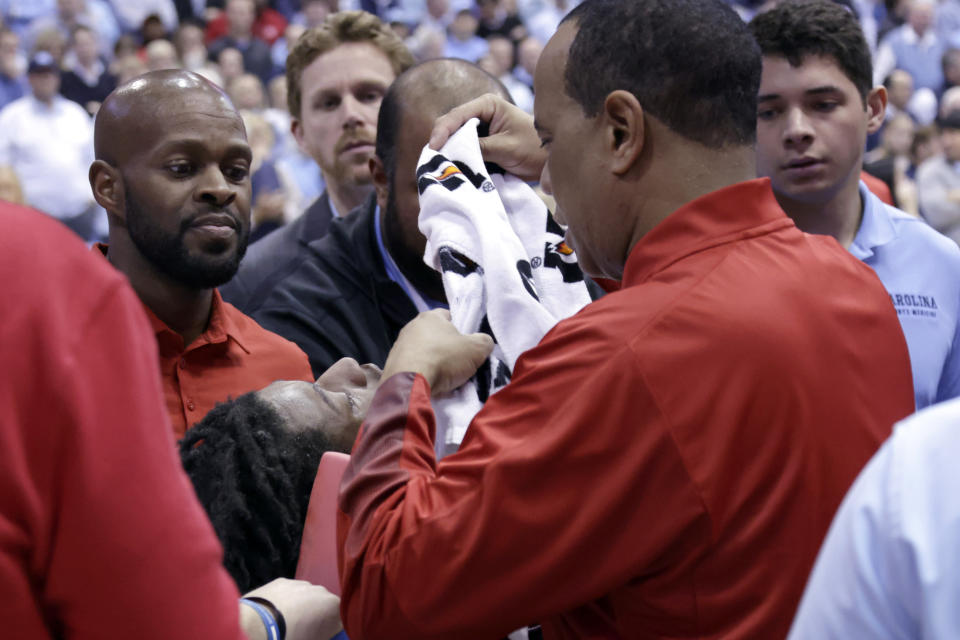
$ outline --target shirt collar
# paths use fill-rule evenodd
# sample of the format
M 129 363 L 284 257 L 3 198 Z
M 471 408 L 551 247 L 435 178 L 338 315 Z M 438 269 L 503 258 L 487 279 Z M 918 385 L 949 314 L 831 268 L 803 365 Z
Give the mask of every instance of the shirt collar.
M 36 98 L 32 93 L 28 91 L 28 95 L 31 102 L 32 102 L 34 111 L 42 113 L 51 113 L 59 109 L 60 96 L 56 94 L 48 105 Z
M 446 304 L 431 299 L 423 295 L 403 274 L 387 250 L 383 241 L 380 220 L 380 208 L 378 204 L 374 210 L 374 229 L 378 248 L 388 277 L 401 287 L 416 309 L 420 312 L 438 308 L 449 308 Z
M 153 331 L 158 338 L 158 342 L 171 340 L 179 346 L 179 351 L 184 351 L 207 344 L 224 343 L 229 339 L 234 341 L 248 355 L 250 351 L 241 339 L 242 334 L 235 315 L 241 313 L 223 300 L 218 290 L 213 289 L 212 306 L 207 328 L 191 345 L 183 345 L 181 336 L 166 325 L 147 305 L 142 304 Z M 100 242 L 93 244 L 92 250 L 106 258 L 108 251 L 108 244 Z
M 885 208 L 884 204 L 867 187 L 862 180 L 859 184 L 859 192 L 863 206 L 860 226 L 849 248 L 850 253 L 855 257 L 861 260 L 865 260 L 873 255 L 876 248 L 888 243 L 896 238 L 897 233 L 892 221 Z
M 769 179 L 761 178 L 732 185 L 697 198 L 676 210 L 649 232 L 633 247 L 624 267 L 623 287 L 641 283 L 679 260 L 698 252 L 724 244 L 757 236 L 793 226 L 792 222 L 781 209 L 773 194 Z
M 913 27 L 907 24 L 904 32 L 904 42 L 909 45 L 919 44 L 925 48 L 931 46 L 935 40 L 935 36 L 932 27 L 928 28 L 922 37 L 915 31 Z
M 175 343 L 180 347 L 180 351 L 189 351 L 210 344 L 223 344 L 230 340 L 237 344 L 248 355 L 250 351 L 241 340 L 241 333 L 234 317 L 236 310 L 228 305 L 222 298 L 218 290 L 214 288 L 213 292 L 211 313 L 206 330 L 189 345 L 183 345 L 181 336 L 170 328 L 145 305 L 143 305 L 154 332 L 158 338 L 158 342 L 176 337 Z

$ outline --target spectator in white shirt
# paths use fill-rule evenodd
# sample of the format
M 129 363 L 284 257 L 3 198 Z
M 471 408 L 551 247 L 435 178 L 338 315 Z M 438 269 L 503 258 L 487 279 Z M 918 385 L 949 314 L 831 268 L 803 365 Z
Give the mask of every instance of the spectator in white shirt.
M 93 130 L 91 118 L 82 107 L 59 94 L 60 76 L 54 57 L 46 51 L 38 51 L 31 60 L 28 69 L 30 94 L 12 102 L 0 111 L 0 165 L 10 165 L 20 178 L 26 203 L 62 221 L 86 240 L 96 239 L 103 211 L 94 204 L 87 177 L 87 171 L 93 159 Z

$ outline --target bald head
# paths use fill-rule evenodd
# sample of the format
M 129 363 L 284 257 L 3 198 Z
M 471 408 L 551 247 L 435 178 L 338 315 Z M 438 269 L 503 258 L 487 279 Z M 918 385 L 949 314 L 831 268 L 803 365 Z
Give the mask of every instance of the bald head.
M 486 93 L 495 93 L 510 101 L 509 93 L 501 82 L 476 65 L 460 59 L 438 59 L 425 62 L 410 69 L 397 78 L 390 91 L 395 92 L 402 113 L 413 111 L 426 114 L 429 118 L 434 119 L 446 113 L 457 106 Z
M 147 72 L 117 88 L 105 100 L 96 116 L 94 140 L 96 158 L 115 166 L 122 164 L 135 150 L 148 148 L 157 138 L 167 134 L 183 114 L 202 109 L 242 122 L 227 94 L 204 78 L 192 72 L 176 69 Z
M 409 69 L 399 76 L 391 86 L 381 104 L 377 131 L 376 154 L 383 162 L 388 174 L 392 174 L 394 169 L 398 128 L 410 129 L 415 124 L 408 121 L 408 117 L 416 117 L 416 127 L 429 130 L 435 120 L 455 107 L 487 93 L 497 94 L 512 103 L 510 94 L 501 82 L 478 66 L 460 59 L 438 59 L 421 63 Z M 428 136 L 419 143 L 421 147 L 428 142 Z
M 110 227 L 110 261 L 128 276 L 139 294 L 155 300 L 169 300 L 185 291 L 202 292 L 222 284 L 233 276 L 246 248 L 250 228 L 251 152 L 242 120 L 224 92 L 197 74 L 181 70 L 165 70 L 146 73 L 116 89 L 104 102 L 95 121 L 95 159 L 88 174 L 96 201 L 107 210 Z M 184 318 L 166 318 L 174 323 L 187 322 Z M 152 309 L 159 315 L 170 309 Z

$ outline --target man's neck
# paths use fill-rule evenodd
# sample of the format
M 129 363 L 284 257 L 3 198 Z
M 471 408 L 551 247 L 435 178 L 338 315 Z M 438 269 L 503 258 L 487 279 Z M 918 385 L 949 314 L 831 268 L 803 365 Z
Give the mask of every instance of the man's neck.
M 602 277 L 618 280 L 622 278 L 623 267 L 634 246 L 648 233 L 678 209 L 705 195 L 741 182 L 755 179 L 755 152 L 751 146 L 715 149 L 706 147 L 669 131 L 666 126 L 650 117 L 647 122 L 651 137 L 659 142 L 650 146 L 654 150 L 639 163 L 640 177 L 616 181 L 624 187 L 623 201 L 630 203 L 625 214 L 628 242 L 625 253 L 618 260 L 598 266 L 602 271 Z M 685 177 L 678 181 L 677 175 Z
M 826 202 L 805 202 L 789 198 L 775 192 L 779 204 L 795 223 L 799 229 L 807 233 L 832 236 L 845 248 L 849 248 L 856 236 L 862 221 L 863 205 L 859 192 L 859 180 L 854 180 L 851 185 L 846 185 L 836 196 Z
M 184 347 L 188 346 L 207 329 L 212 309 L 213 289 L 197 289 L 184 286 L 158 270 L 139 253 L 129 240 L 119 241 L 112 232 L 107 258 L 119 271 L 126 275 L 131 285 L 143 304 L 151 310 L 164 324 L 183 338 Z
M 326 189 L 334 209 L 339 216 L 344 216 L 355 208 L 361 205 L 372 192 L 373 188 L 371 185 L 341 184 L 328 179 L 325 174 Z

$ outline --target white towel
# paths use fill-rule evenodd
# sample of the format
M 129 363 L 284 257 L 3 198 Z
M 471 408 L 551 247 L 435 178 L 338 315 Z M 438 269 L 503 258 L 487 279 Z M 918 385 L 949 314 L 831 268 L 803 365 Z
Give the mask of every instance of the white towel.
M 437 421 L 436 451 L 438 458 L 457 450 L 473 417 L 490 395 L 507 384 L 519 355 L 534 346 L 559 320 L 572 315 L 591 301 L 575 256 L 563 241 L 563 230 L 552 218 L 543 202 L 527 184 L 512 175 L 487 174 L 478 144 L 477 119 L 472 119 L 451 137 L 439 152 L 424 146 L 417 169 L 420 204 L 419 228 L 427 239 L 424 262 L 441 273 L 453 323 L 461 333 L 487 332 L 496 343 L 489 360 L 465 386 L 433 402 Z

